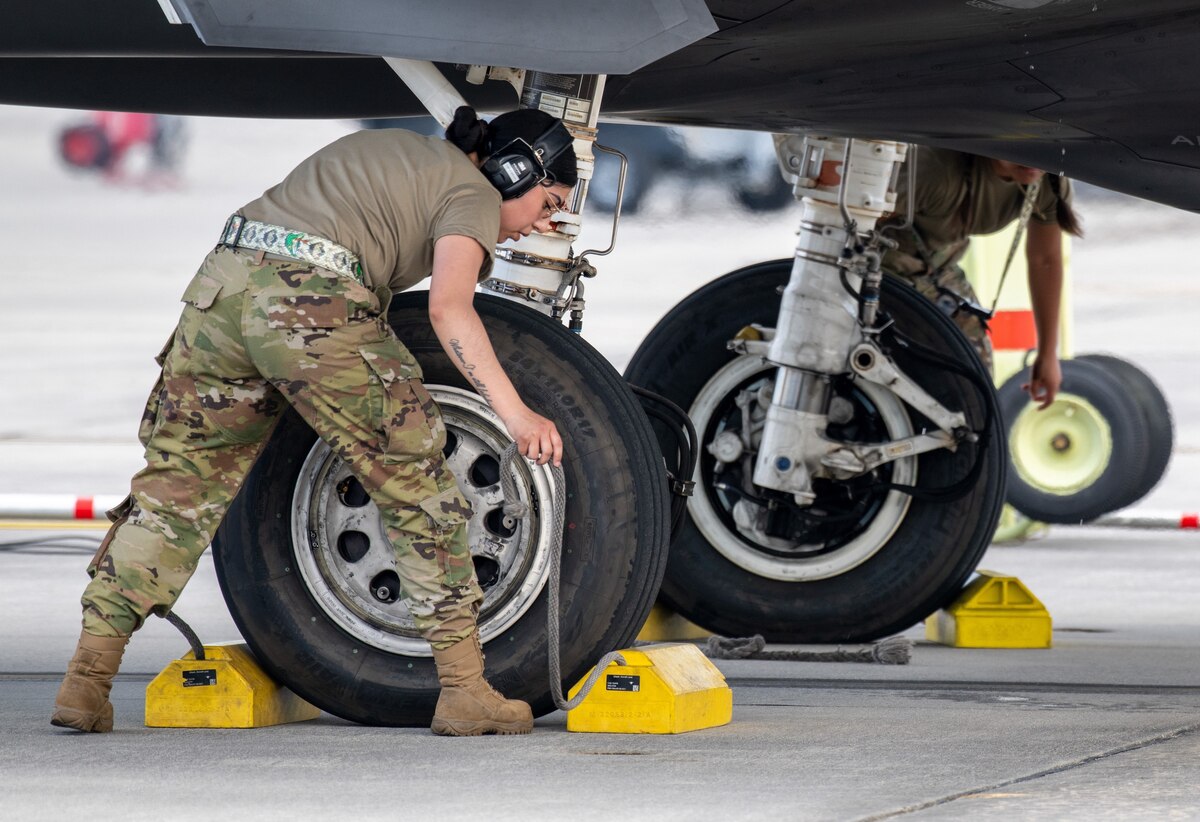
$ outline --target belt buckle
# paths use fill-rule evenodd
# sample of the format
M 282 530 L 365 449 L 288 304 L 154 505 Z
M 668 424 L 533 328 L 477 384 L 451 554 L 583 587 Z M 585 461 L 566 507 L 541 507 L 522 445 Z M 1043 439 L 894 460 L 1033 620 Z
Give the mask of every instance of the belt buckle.
M 248 220 L 242 215 L 234 214 L 228 219 L 221 237 L 221 243 L 232 248 L 237 248 L 244 228 Z M 232 240 L 228 239 L 231 232 L 234 232 Z

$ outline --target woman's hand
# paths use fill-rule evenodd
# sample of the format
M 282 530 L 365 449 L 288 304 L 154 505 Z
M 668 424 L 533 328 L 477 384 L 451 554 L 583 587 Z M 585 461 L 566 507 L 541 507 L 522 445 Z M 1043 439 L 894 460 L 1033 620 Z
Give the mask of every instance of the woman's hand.
M 523 404 L 502 419 L 511 437 L 518 443 L 519 453 L 543 466 L 551 460 L 555 466 L 561 465 L 563 443 L 555 425 L 552 421 L 538 414 Z
M 1062 379 L 1061 367 L 1057 357 L 1053 352 L 1045 355 L 1039 353 L 1035 359 L 1031 369 L 1031 381 L 1021 386 L 1028 393 L 1032 401 L 1038 404 L 1038 410 L 1043 410 L 1053 403 L 1060 388 Z

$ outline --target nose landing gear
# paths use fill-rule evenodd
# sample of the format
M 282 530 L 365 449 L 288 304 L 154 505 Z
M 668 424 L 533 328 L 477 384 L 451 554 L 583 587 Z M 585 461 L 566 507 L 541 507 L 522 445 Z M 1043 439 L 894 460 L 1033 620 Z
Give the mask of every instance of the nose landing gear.
M 732 272 L 692 294 L 666 316 L 639 347 L 625 376 L 690 410 L 702 447 L 687 518 L 672 544 L 661 597 L 684 617 L 710 630 L 729 635 L 761 634 L 776 642 L 861 642 L 907 628 L 949 601 L 974 570 L 995 529 L 1004 501 L 1005 458 L 989 375 L 957 327 L 912 288 L 887 278 L 877 281 L 878 321 L 864 327 L 854 300 L 872 286 L 829 254 L 819 258 L 802 244 L 797 260 L 766 263 Z M 808 375 L 799 391 L 780 386 L 794 370 Z M 835 229 L 810 223 L 805 230 L 824 239 Z M 772 434 L 769 427 L 782 417 L 784 434 Z M 782 398 L 785 414 L 771 417 Z M 797 366 L 779 365 L 788 356 Z

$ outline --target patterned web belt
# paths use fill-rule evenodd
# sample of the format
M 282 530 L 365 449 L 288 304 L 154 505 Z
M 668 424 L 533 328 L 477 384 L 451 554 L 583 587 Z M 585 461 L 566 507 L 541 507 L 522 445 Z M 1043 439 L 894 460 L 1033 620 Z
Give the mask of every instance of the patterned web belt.
M 363 283 L 363 274 L 358 257 L 346 248 L 322 237 L 271 224 L 250 220 L 235 214 L 228 219 L 218 244 L 236 248 L 256 250 L 300 260 L 335 272 Z

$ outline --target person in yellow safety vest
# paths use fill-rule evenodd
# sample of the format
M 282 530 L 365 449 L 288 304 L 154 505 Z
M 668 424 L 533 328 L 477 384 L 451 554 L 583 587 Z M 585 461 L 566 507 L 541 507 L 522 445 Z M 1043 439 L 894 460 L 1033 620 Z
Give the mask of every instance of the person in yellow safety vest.
M 397 129 L 353 133 L 314 153 L 277 185 L 233 214 L 183 296 L 185 304 L 175 333 L 158 360 L 163 370 L 143 416 L 140 432 L 148 464 L 132 480 L 130 497 L 110 514 L 117 520 L 89 566 L 92 581 L 83 592 L 82 635 L 56 699 L 51 724 L 93 733 L 113 730 L 110 688 L 129 639 L 151 613 L 165 614 L 173 606 L 285 408 L 293 408 L 347 465 L 377 505 L 415 625 L 430 644 L 441 688 L 430 730 L 441 735 L 529 733 L 534 719 L 527 703 L 503 698 L 485 680 L 477 620 L 482 597 L 466 535 L 471 506 L 459 490 L 443 455 L 447 432 L 440 410 L 423 385 L 420 365 L 385 320 L 391 295 L 430 278 L 429 317 L 434 332 L 453 363 L 499 416 L 525 457 L 560 465 L 564 446 L 555 424 L 526 405 L 510 381 L 472 304 L 477 282 L 490 274 L 496 243 L 550 229 L 578 178 L 572 136 L 558 118 L 530 109 L 502 114 L 487 124 L 466 106 L 459 108 L 444 140 Z
M 884 254 L 884 272 L 904 279 L 951 317 L 967 336 L 985 365 L 992 371 L 992 350 L 985 323 L 986 315 L 958 262 L 966 251 L 971 236 L 997 232 L 1019 218 L 1028 199 L 1030 208 L 1026 241 L 1029 290 L 1037 337 L 1037 351 L 1026 390 L 1041 409 L 1053 403 L 1062 379 L 1057 350 L 1063 280 L 1062 232 L 1082 237 L 1080 223 L 1072 207 L 1072 191 L 1067 178 L 1015 163 L 951 150 L 913 146 L 918 161 L 913 221 L 908 229 L 888 233 L 900 246 Z M 902 168 L 897 193 L 897 210 L 883 225 L 903 225 L 908 211 L 908 177 Z

